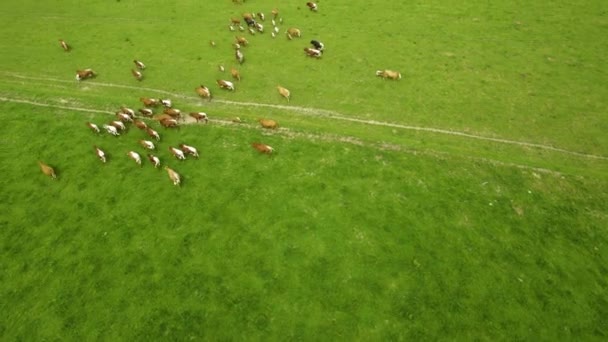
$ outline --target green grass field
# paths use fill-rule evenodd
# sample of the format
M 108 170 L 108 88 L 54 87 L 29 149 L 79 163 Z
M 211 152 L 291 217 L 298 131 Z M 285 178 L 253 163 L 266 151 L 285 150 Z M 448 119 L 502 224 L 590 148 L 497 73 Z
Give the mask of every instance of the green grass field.
M 209 2 L 181 1 L 170 4 L 146 1 L 33 2 L 1 3 L 0 114 L 0 341 L 92 340 L 318 340 L 453 340 L 600 341 L 608 339 L 608 89 L 606 68 L 608 45 L 608 7 L 602 2 L 567 3 L 399 2 L 384 0 L 364 5 L 342 0 L 319 2 L 319 13 L 311 13 L 302 1 L 247 0 L 243 6 L 225 0 Z M 131 149 L 146 154 L 136 141 L 147 136 L 134 127 L 120 137 L 92 134 L 84 122 L 107 123 L 122 105 L 137 109 L 142 96 L 169 98 L 184 112 L 206 111 L 211 123 L 184 125 L 178 130 L 165 130 L 148 121 L 162 135 L 157 156 L 183 176 L 181 188 L 172 185 L 164 169 L 154 169 L 145 159 L 141 169 L 124 155 Z M 265 30 L 270 31 L 270 9 L 278 7 L 284 22 L 276 39 L 267 32 L 250 36 L 235 93 L 219 90 L 214 80 L 231 76 L 217 68 L 235 66 L 231 43 L 240 32 L 228 31 L 229 19 L 251 11 L 266 12 Z M 199 148 L 201 159 L 173 160 L 167 148 L 183 142 Z M 302 49 L 314 38 L 324 41 L 327 50 L 320 60 L 305 58 Z M 404 78 L 387 82 L 373 75 L 377 69 L 398 69 Z M 134 57 L 148 64 L 140 83 L 130 75 Z M 94 79 L 76 83 L 75 70 L 90 67 L 100 74 Z M 197 98 L 193 88 L 205 83 L 215 96 L 211 103 Z M 258 140 L 276 148 L 273 156 L 260 155 L 249 144 Z M 279 130 L 265 131 L 255 123 L 261 116 L 278 120 Z M 36 164 L 40 159 L 56 168 L 58 180 L 46 178 Z M 288 27 L 299 27 L 304 37 L 289 41 L 282 32 Z M 101 146 L 109 156 L 105 166 L 95 157 L 93 145 Z M 277 83 L 292 90 L 289 104 L 276 91 Z M 68 54 L 59 47 L 60 37 L 74 47 Z M 230 123 L 238 115 L 244 123 Z

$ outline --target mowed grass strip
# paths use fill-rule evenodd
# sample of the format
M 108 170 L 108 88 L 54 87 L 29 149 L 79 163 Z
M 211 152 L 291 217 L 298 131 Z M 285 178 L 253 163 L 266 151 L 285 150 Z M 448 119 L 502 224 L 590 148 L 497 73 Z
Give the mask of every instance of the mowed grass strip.
M 185 126 L 179 131 L 163 131 L 158 156 L 185 177 L 182 187 L 173 187 L 164 171 L 155 169 L 146 161 L 141 169 L 124 155 L 129 149 L 145 152 L 136 144 L 142 133 L 133 127 L 124 136 L 94 135 L 82 122 L 106 120 L 107 116 L 19 105 L 3 106 L 0 157 L 6 162 L 1 164 L 0 233 L 1 297 L 0 332 L 2 339 L 177 339 L 438 339 L 446 337 L 492 339 L 600 339 L 606 336 L 606 262 L 608 185 L 605 180 L 540 173 L 511 167 L 493 166 L 454 156 L 415 155 L 365 146 L 284 136 L 234 125 Z M 200 149 L 200 160 L 175 161 L 164 148 L 184 141 Z M 59 180 L 46 178 L 35 163 L 39 158 L 57 169 Z M 275 156 L 261 155 L 248 144 L 259 140 L 276 148 Z M 105 166 L 93 154 L 93 143 L 105 149 L 109 157 Z

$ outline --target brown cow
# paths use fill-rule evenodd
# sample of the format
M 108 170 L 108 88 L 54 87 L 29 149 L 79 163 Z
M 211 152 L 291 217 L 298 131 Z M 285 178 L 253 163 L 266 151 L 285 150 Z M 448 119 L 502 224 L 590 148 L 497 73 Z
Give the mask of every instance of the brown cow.
M 145 69 L 146 67 L 144 63 L 138 60 L 133 60 L 134 63 L 136 67 L 137 68 L 141 70 Z
M 244 55 L 241 51 L 240 49 L 236 49 L 235 53 L 235 57 L 237 61 L 239 64 L 243 64 L 244 60 Z
M 154 166 L 156 168 L 158 168 L 160 165 L 160 159 L 157 157 L 151 154 L 148 154 L 147 156 L 149 160 Z
M 224 80 L 216 80 L 217 83 L 220 88 L 229 90 L 233 91 L 235 90 L 234 85 L 232 82 Z
M 96 146 L 94 146 L 94 149 L 97 156 L 103 163 L 106 163 L 106 157 L 104 151 L 103 151 L 99 148 Z
M 264 144 L 255 142 L 251 144 L 253 145 L 252 146 L 261 153 L 268 154 L 270 155 L 274 150 L 271 146 Z
M 316 58 L 320 58 L 322 54 L 323 53 L 319 50 L 311 48 L 306 47 L 304 50 L 307 56 Z
M 92 69 L 88 68 L 87 69 L 79 70 L 76 71 L 76 80 L 79 81 L 90 78 L 94 78 L 97 74 Z
M 278 84 L 277 89 L 281 96 L 285 97 L 287 100 L 288 103 L 290 99 L 290 91 L 286 88 L 283 87 L 279 85 Z
M 142 130 L 146 130 L 147 128 L 148 127 L 146 123 L 140 120 L 135 120 L 134 123 L 136 127 Z
M 180 175 L 172 169 L 167 166 L 165 166 L 166 171 L 167 170 L 169 177 L 173 183 L 174 185 L 179 186 L 180 184 L 181 178 L 180 180 Z
M 140 114 L 146 117 L 151 117 L 153 115 L 153 111 L 151 109 L 147 108 L 143 108 L 138 110 Z
M 181 112 L 179 109 L 171 108 L 167 108 L 162 112 L 165 114 L 169 115 L 173 118 L 175 119 L 179 119 L 181 116 Z
M 240 79 L 240 73 L 237 69 L 233 68 L 231 68 L 231 73 L 232 77 L 238 81 L 240 81 L 241 77 Z
M 316 3 L 312 2 L 307 2 L 306 4 L 311 11 L 315 11 L 316 12 L 318 10 L 317 5 Z
M 265 128 L 272 129 L 276 129 L 278 126 L 277 122 L 273 120 L 269 119 L 259 119 L 259 121 L 262 127 Z
M 183 144 L 180 144 L 179 146 L 184 153 L 187 154 L 191 155 L 197 158 L 199 158 L 199 155 L 197 149 L 191 146 Z
M 164 120 L 160 120 L 160 123 L 163 127 L 168 128 L 178 128 L 179 130 L 179 126 L 177 120 L 173 119 L 162 119 Z
M 210 102 L 212 97 L 209 89 L 203 85 L 198 86 L 200 87 L 195 88 L 196 93 L 201 97 L 203 98 L 207 98 Z
M 376 76 L 382 77 L 384 79 L 388 79 L 397 80 L 401 79 L 401 75 L 399 72 L 390 70 L 377 70 L 376 72 Z
M 100 133 L 100 131 L 97 125 L 90 122 L 86 122 L 86 125 L 95 133 Z
M 143 79 L 143 75 L 142 72 L 134 69 L 131 69 L 131 72 L 134 77 L 139 81 L 141 81 Z
M 191 112 L 190 111 L 189 116 L 193 118 L 198 122 L 204 119 L 205 123 L 208 123 L 208 117 L 206 113 L 202 112 Z
M 140 101 L 147 107 L 154 107 L 158 106 L 160 101 L 157 99 L 144 97 L 140 97 Z
M 56 174 L 53 168 L 46 164 L 41 161 L 38 161 L 38 164 L 42 172 L 46 175 L 52 178 L 53 179 L 57 179 Z
M 149 127 L 148 128 L 147 126 L 146 131 L 149 136 L 154 138 L 158 141 L 160 141 L 160 137 L 157 131 L 156 131 Z

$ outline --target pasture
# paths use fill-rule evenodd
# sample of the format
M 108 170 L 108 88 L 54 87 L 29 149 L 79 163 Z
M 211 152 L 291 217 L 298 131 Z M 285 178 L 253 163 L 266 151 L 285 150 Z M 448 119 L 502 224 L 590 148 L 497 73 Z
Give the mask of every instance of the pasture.
M 344 0 L 320 1 L 318 13 L 310 12 L 303 1 L 248 0 L 240 6 L 229 0 L 201 2 L 185 0 L 165 4 L 152 1 L 24 2 L 0 4 L 2 61 L 0 73 L 0 340 L 603 340 L 608 337 L 608 93 L 605 52 L 608 47 L 608 11 L 603 2 L 529 4 L 524 2 L 494 4 L 478 1 L 459 4 L 441 2 L 409 3 L 383 0 L 364 5 Z M 180 188 L 172 185 L 164 169 L 154 169 L 146 159 L 141 168 L 125 155 L 130 149 L 146 155 L 137 141 L 148 137 L 134 126 L 119 137 L 91 133 L 84 122 L 107 123 L 121 106 L 139 109 L 141 97 L 168 98 L 183 112 L 207 112 L 210 123 L 182 124 L 179 129 L 164 129 L 154 120 L 145 121 L 162 135 L 156 154 L 183 177 Z M 230 32 L 229 19 L 248 12 L 266 12 L 265 33 Z M 199 148 L 200 159 L 175 160 L 167 149 L 183 142 Z M 216 79 L 231 80 L 230 67 L 238 68 L 242 77 L 234 92 L 218 89 Z M 236 36 L 246 36 L 245 63 L 237 65 L 232 44 Z M 311 39 L 323 40 L 326 50 L 319 60 L 304 56 Z M 271 38 L 270 10 L 277 7 L 283 20 L 278 36 Z M 401 71 L 401 81 L 384 80 L 374 75 L 381 68 Z M 39 172 L 38 159 L 56 168 L 57 181 Z M 146 63 L 141 82 L 131 75 L 134 58 Z M 76 69 L 93 68 L 98 77 L 76 82 Z M 270 157 L 251 148 L 252 141 L 270 145 L 276 150 Z M 211 89 L 213 100 L 201 99 L 193 90 L 202 83 Z M 259 127 L 258 118 L 276 119 L 280 128 L 269 130 Z M 109 161 L 103 165 L 94 154 L 93 144 L 105 149 Z M 290 27 L 301 28 L 302 38 L 287 39 L 283 31 Z M 279 84 L 292 91 L 289 103 L 276 91 Z M 58 39 L 64 39 L 73 49 L 64 53 Z

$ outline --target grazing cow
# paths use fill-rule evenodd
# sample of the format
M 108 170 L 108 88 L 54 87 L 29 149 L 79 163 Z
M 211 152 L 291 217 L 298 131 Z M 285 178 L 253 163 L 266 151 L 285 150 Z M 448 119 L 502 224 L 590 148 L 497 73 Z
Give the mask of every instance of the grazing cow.
M 170 108 L 172 107 L 172 103 L 171 99 L 161 99 L 160 101 L 162 105 L 166 107 L 166 108 Z
M 133 60 L 134 63 L 136 67 L 137 68 L 141 70 L 144 70 L 146 67 L 144 63 L 138 60 Z
M 234 91 L 235 89 L 233 83 L 229 81 L 223 80 L 216 80 L 217 83 L 220 88 L 229 90 Z
M 134 123 L 136 127 L 142 130 L 144 130 L 148 127 L 146 123 L 140 120 L 135 120 Z
M 315 58 L 320 58 L 322 55 L 321 51 L 319 50 L 306 47 L 304 50 L 307 56 Z
M 137 152 L 131 151 L 130 150 L 127 154 L 127 156 L 135 161 L 138 165 L 142 166 L 141 159 L 140 155 Z
M 164 120 L 160 120 L 160 123 L 163 127 L 168 128 L 178 128 L 179 130 L 179 126 L 177 120 L 173 119 L 162 119 Z
M 169 151 L 179 160 L 185 160 L 185 156 L 183 151 L 179 149 L 173 147 L 169 147 Z
M 69 52 L 71 48 L 63 39 L 59 39 L 60 44 L 63 49 L 65 52 Z
M 209 42 L 212 47 L 215 47 L 216 45 L 215 41 L 212 40 Z
M 315 40 L 311 40 L 310 43 L 316 50 L 323 51 L 324 47 L 324 44 L 322 42 Z
M 153 115 L 153 111 L 150 109 L 147 108 L 143 108 L 138 110 L 140 114 L 146 117 L 151 117 Z
M 257 16 L 261 21 L 264 21 L 265 20 L 265 16 L 264 13 L 260 12 L 259 13 L 258 11 Z
M 269 154 L 269 155 L 275 150 L 270 146 L 265 144 L 254 142 L 253 144 L 252 142 L 252 147 L 259 151 L 260 153 Z
M 56 174 L 53 168 L 46 164 L 41 161 L 38 161 L 38 164 L 42 172 L 46 175 L 52 178 L 53 179 L 57 179 Z
M 116 115 L 116 116 L 120 121 L 125 122 L 132 122 L 133 120 L 131 116 L 125 113 L 121 112 L 117 112 Z
M 239 64 L 242 64 L 244 61 L 244 55 L 241 51 L 240 49 L 236 49 L 235 53 L 235 57 Z
M 289 28 L 287 31 L 287 35 L 293 37 L 301 37 L 301 31 L 297 28 Z
M 140 97 L 139 101 L 140 100 L 143 103 L 145 107 L 154 107 L 158 106 L 160 101 L 157 99 L 144 97 Z
M 249 43 L 245 37 L 241 36 L 235 36 L 236 40 L 236 43 L 243 46 L 247 46 Z
M 95 77 L 97 75 L 92 69 L 88 68 L 87 69 L 79 70 L 76 71 L 76 80 L 79 81 L 86 79 Z
M 118 130 L 114 126 L 110 125 L 103 125 L 103 128 L 110 134 L 115 136 L 119 136 Z
M 185 154 L 189 154 L 195 157 L 195 158 L 199 158 L 199 155 L 197 149 L 191 146 L 190 146 L 183 144 L 178 145 Z
M 171 108 L 167 108 L 162 112 L 165 114 L 169 115 L 173 118 L 178 119 L 181 117 L 181 112 L 179 109 Z
M 148 154 L 147 156 L 149 161 L 153 164 L 155 168 L 158 168 L 160 165 L 160 159 L 154 155 Z
M 399 72 L 390 70 L 377 70 L 376 72 L 376 76 L 382 77 L 384 79 L 389 79 L 396 80 L 401 79 L 401 75 Z
M 264 26 L 260 23 L 255 23 L 255 27 L 258 32 L 263 33 L 264 31 Z
M 222 65 L 218 65 L 218 69 L 220 72 L 224 72 L 225 70 L 224 66 Z
M 311 11 L 315 11 L 315 13 L 318 9 L 317 4 L 313 2 L 307 2 L 306 4 Z
M 160 137 L 158 133 L 158 132 L 153 129 L 149 127 L 146 128 L 146 133 L 151 137 L 155 138 L 158 141 L 160 141 Z
M 151 150 L 155 150 L 155 146 L 153 142 L 151 141 L 145 140 L 141 140 L 141 139 L 137 142 L 141 143 L 139 144 L 146 149 Z
M 230 20 L 230 26 L 236 25 L 240 25 L 241 23 L 240 19 L 232 17 Z
M 288 103 L 290 99 L 290 91 L 286 88 L 283 87 L 279 85 L 277 86 L 278 92 L 279 92 L 281 96 L 285 97 L 287 100 Z
M 240 81 L 240 74 L 238 70 L 234 68 L 231 68 L 231 74 L 234 79 L 237 79 L 237 81 Z
M 121 131 L 125 131 L 126 129 L 126 127 L 122 121 L 112 121 L 111 120 L 110 125 Z
M 191 112 L 190 111 L 189 116 L 193 118 L 198 122 L 204 119 L 205 123 L 208 123 L 208 117 L 206 113 L 202 112 Z
M 207 98 L 209 102 L 210 100 L 211 102 L 211 97 L 212 97 L 209 89 L 203 85 L 198 86 L 200 87 L 195 88 L 196 93 L 201 97 L 203 98 Z
M 273 19 L 276 19 L 278 17 L 279 13 L 278 8 L 277 10 L 276 8 L 272 10 L 271 13 L 273 15 Z
M 269 119 L 259 119 L 259 121 L 261 125 L 263 128 L 272 129 L 276 129 L 278 126 L 277 122 L 273 120 Z
M 179 186 L 180 184 L 180 175 L 172 169 L 166 166 L 165 167 L 166 171 L 167 170 L 169 177 L 170 178 L 174 185 Z
M 244 31 L 244 27 L 241 25 L 239 25 L 239 31 L 242 31 L 240 32 Z
M 131 72 L 134 77 L 139 81 L 141 81 L 143 79 L 143 75 L 142 72 L 139 71 L 134 69 L 131 69 Z
M 96 133 L 100 133 L 100 131 L 97 125 L 90 122 L 86 122 L 86 124 L 92 131 Z
M 99 148 L 96 146 L 94 146 L 94 148 L 96 155 L 102 162 L 102 163 L 106 163 L 106 157 L 104 151 L 103 151 Z
M 133 109 L 123 106 L 120 109 L 121 112 L 127 114 L 132 118 L 135 116 L 135 113 Z

